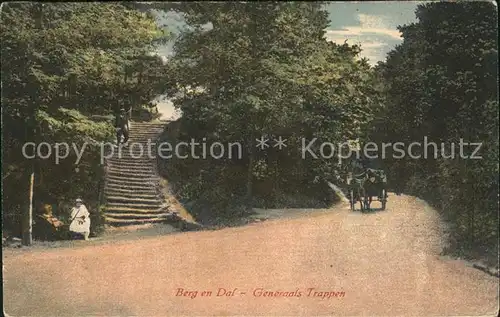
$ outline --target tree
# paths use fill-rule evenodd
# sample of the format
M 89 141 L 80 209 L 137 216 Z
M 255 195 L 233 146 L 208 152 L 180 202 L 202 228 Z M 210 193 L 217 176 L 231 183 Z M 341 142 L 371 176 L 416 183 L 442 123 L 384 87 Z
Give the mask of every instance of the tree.
M 301 158 L 301 137 L 315 134 L 332 143 L 349 135 L 343 131 L 350 130 L 356 134 L 369 110 L 365 107 L 373 102 L 371 98 L 372 90 L 368 85 L 371 76 L 369 65 L 356 59 L 360 48 L 329 43 L 324 39 L 325 29 L 329 22 L 321 3 L 287 3 L 265 2 L 253 3 L 234 2 L 230 3 L 181 3 L 174 8 L 183 13 L 191 29 L 181 35 L 175 45 L 175 54 L 169 63 L 170 73 L 176 84 L 166 80 L 169 95 L 178 95 L 174 103 L 182 110 L 183 138 L 206 138 L 207 142 L 216 141 L 224 143 L 240 141 L 246 146 L 244 159 L 240 161 L 221 160 L 191 163 L 190 169 L 208 170 L 223 183 L 231 184 L 227 190 L 233 194 L 225 197 L 243 195 L 238 189 L 244 187 L 246 205 L 251 207 L 255 189 L 260 189 L 260 194 L 265 194 L 268 182 L 277 191 L 280 184 L 303 182 L 321 169 L 314 164 L 304 165 Z M 271 148 L 266 151 L 258 151 L 255 147 L 255 139 L 261 136 L 272 138 L 281 136 L 289 139 L 286 153 L 279 152 Z M 330 162 L 320 162 L 316 165 L 331 166 Z M 193 175 L 193 182 L 199 182 L 198 176 Z M 217 194 L 214 200 L 225 200 Z M 178 165 L 170 164 L 177 169 L 183 169 Z M 185 160 L 181 166 L 190 164 Z M 307 168 L 300 172 L 301 166 Z
M 28 192 L 24 181 L 33 161 L 28 160 L 22 155 L 21 146 L 29 141 L 54 143 L 59 142 L 77 143 L 90 142 L 90 147 L 97 142 L 111 140 L 114 130 L 110 123 L 93 121 L 92 116 L 112 114 L 116 107 L 129 103 L 135 108 L 153 99 L 160 92 L 157 77 L 146 75 L 161 72 L 159 58 L 151 55 L 157 43 L 163 41 L 169 35 L 158 28 L 152 16 L 115 3 L 10 3 L 2 7 L 1 21 L 2 55 L 2 85 L 3 141 L 12 146 L 3 150 L 3 170 L 13 171 L 4 181 L 4 208 L 10 211 L 5 217 L 17 218 L 21 206 L 26 206 L 25 197 L 19 197 L 19 191 Z M 72 154 L 60 166 L 55 166 L 53 161 L 39 160 L 36 167 L 35 192 L 37 199 L 62 199 L 77 192 L 81 194 L 88 190 L 85 185 L 62 190 L 60 184 L 81 178 L 74 173 L 74 158 Z M 80 172 L 82 183 L 97 183 L 98 158 L 97 146 L 89 149 L 84 163 L 89 165 Z M 86 192 L 90 200 L 95 195 Z M 62 174 L 63 169 L 69 173 Z M 62 175 L 68 175 L 66 180 Z
M 446 155 L 450 156 L 451 142 L 457 146 L 455 159 L 439 157 L 420 160 L 389 160 L 387 164 L 400 184 L 407 183 L 406 190 L 418 195 L 434 203 L 455 226 L 454 235 L 458 248 L 469 250 L 494 246 L 498 238 L 497 221 L 498 195 L 498 110 L 497 75 L 498 52 L 497 14 L 492 2 L 463 2 L 447 3 L 441 2 L 419 5 L 416 11 L 418 22 L 400 27 L 405 42 L 389 53 L 387 62 L 380 64 L 377 71 L 385 85 L 386 107 L 380 113 L 371 135 L 372 140 L 395 142 L 423 142 L 424 136 L 439 145 L 443 142 L 447 144 Z M 482 160 L 463 159 L 459 157 L 458 146 L 461 139 L 465 142 L 482 142 Z M 469 147 L 464 154 L 471 155 L 474 148 Z

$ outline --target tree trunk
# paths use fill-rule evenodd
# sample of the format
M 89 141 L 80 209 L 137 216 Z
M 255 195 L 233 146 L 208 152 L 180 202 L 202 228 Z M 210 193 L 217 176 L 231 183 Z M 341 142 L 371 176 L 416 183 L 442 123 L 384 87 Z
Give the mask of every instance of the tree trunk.
M 36 157 L 31 166 L 30 176 L 29 195 L 28 197 L 29 205 L 23 216 L 22 223 L 22 244 L 29 247 L 32 243 L 32 234 L 33 212 L 33 202 L 34 182 Z M 36 111 L 39 105 L 39 96 L 36 91 L 39 90 L 34 88 L 32 98 L 33 103 L 31 106 L 31 112 L 28 119 L 27 132 L 27 139 L 30 140 L 35 141 L 35 144 L 38 144 L 37 132 Z M 35 14 L 35 27 L 38 29 L 43 29 L 43 3 L 38 3 Z M 32 66 L 32 62 L 30 62 L 30 66 Z
M 279 165 L 279 153 L 273 149 L 273 175 L 274 173 L 273 189 L 274 193 L 273 194 L 273 199 L 276 199 L 279 194 L 280 196 L 280 184 Z
M 27 209 L 23 218 L 23 232 L 22 241 L 23 245 L 28 246 L 32 245 L 32 224 L 33 202 L 33 198 L 34 176 L 34 169 L 33 166 L 31 172 L 30 176 L 29 199 L 29 206 Z
M 246 198 L 245 200 L 248 208 L 252 208 L 253 188 L 253 173 L 255 157 L 254 157 L 253 140 L 253 132 L 252 135 L 249 140 L 248 144 L 249 152 L 249 160 L 247 174 L 247 183 L 246 194 Z
M 469 244 L 468 247 L 468 248 L 472 248 L 474 245 L 476 241 L 475 236 L 475 208 L 474 208 L 471 206 L 469 206 L 468 211 L 469 209 L 468 220 L 468 239 L 467 243 Z

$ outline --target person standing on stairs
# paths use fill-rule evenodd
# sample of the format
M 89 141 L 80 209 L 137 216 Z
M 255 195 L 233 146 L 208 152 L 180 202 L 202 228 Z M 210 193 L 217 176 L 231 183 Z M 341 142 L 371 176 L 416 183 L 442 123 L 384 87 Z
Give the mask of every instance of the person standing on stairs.
M 90 214 L 80 198 L 75 200 L 75 207 L 72 208 L 71 213 L 71 218 L 70 225 L 69 229 L 72 234 L 73 240 L 83 236 L 83 240 L 88 240 L 90 231 Z
M 117 140 L 117 145 L 120 145 L 122 142 L 122 135 L 124 138 L 123 143 L 127 142 L 129 138 L 129 111 L 127 111 L 123 108 L 122 107 L 117 115 L 116 114 L 115 124 Z

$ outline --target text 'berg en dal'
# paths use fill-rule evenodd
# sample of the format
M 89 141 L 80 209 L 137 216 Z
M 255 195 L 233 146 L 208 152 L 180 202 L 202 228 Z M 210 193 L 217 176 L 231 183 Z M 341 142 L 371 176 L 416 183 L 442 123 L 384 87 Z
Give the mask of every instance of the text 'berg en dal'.
M 284 298 L 294 298 L 309 297 L 323 299 L 338 298 L 342 298 L 346 296 L 345 291 L 321 290 L 313 287 L 307 288 L 297 288 L 293 290 L 272 290 L 259 287 L 249 290 L 234 288 L 219 288 L 216 290 L 189 290 L 182 288 L 177 288 L 175 291 L 175 297 L 185 297 L 193 299 L 200 297 L 230 297 L 245 296 L 249 295 L 253 297 Z

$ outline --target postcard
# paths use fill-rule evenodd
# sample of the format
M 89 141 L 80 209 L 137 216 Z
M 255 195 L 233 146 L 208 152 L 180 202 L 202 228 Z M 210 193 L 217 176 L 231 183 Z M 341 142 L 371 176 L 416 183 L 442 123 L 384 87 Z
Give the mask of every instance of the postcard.
M 496 1 L 413 2 L 409 1 L 365 2 L 227 2 L 8 2 L 1 5 L 3 312 L 9 316 L 499 316 L 499 175 L 498 18 Z

